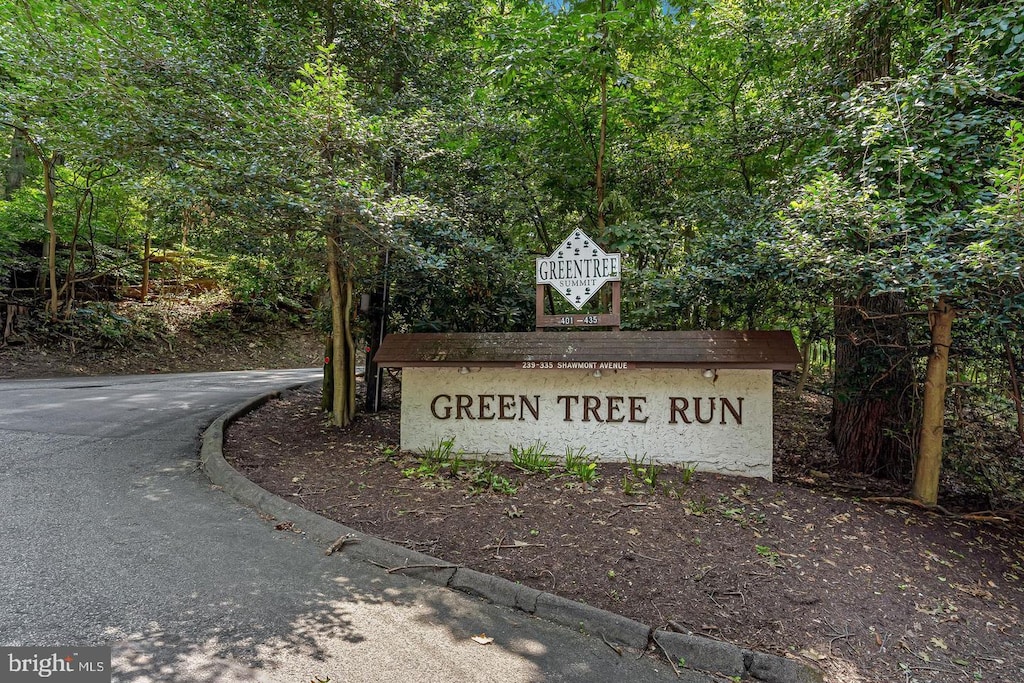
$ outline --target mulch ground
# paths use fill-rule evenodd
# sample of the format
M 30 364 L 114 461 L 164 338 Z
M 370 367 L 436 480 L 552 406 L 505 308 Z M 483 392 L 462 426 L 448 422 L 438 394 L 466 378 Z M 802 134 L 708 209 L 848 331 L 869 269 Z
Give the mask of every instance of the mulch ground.
M 318 409 L 319 393 L 299 390 L 272 402 L 233 424 L 227 435 L 225 454 L 237 469 L 263 487 L 351 527 L 446 560 L 625 615 L 651 625 L 682 630 L 812 662 L 834 683 L 948 683 L 969 681 L 1024 682 L 1022 607 L 1024 603 L 1024 533 L 1012 522 L 980 522 L 870 498 L 900 494 L 873 480 L 842 477 L 827 471 L 831 458 L 824 436 L 829 400 L 811 393 L 796 398 L 789 389 L 776 388 L 776 482 L 695 473 L 667 466 L 650 486 L 622 463 L 599 463 L 600 479 L 589 485 L 557 468 L 549 475 L 524 472 L 507 463 L 496 464 L 495 473 L 508 479 L 516 492 L 480 491 L 467 467 L 454 477 L 447 467 L 435 475 L 419 476 L 420 455 L 399 452 L 398 403 L 392 394 L 389 409 L 374 415 L 362 414 L 344 431 L 326 427 Z

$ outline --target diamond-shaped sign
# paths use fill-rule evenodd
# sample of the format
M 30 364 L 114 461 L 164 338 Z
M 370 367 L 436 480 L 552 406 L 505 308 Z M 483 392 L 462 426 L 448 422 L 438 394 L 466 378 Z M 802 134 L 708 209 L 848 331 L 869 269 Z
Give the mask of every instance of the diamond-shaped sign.
M 577 229 L 548 257 L 538 257 L 536 264 L 536 283 L 551 285 L 571 304 L 579 311 L 605 283 L 620 280 L 620 253 L 607 254 L 581 230 Z

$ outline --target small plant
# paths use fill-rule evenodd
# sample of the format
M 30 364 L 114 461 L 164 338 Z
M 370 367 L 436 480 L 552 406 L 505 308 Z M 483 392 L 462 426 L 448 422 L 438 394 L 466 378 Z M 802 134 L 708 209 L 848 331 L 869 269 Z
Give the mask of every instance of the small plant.
M 537 442 L 532 445 L 525 447 L 510 446 L 511 460 L 514 467 L 528 473 L 535 473 L 550 474 L 556 463 L 556 459 L 546 453 L 546 444 Z
M 681 499 L 681 495 L 684 488 L 683 486 L 674 486 L 664 481 L 661 486 L 662 494 L 670 499 L 677 500 Z
M 402 475 L 408 478 L 432 478 L 440 476 L 442 469 L 447 468 L 452 475 L 456 475 L 465 466 L 465 462 L 462 451 L 454 451 L 454 438 L 448 438 L 437 442 L 422 451 L 416 466 L 402 469 Z
M 460 450 L 450 455 L 450 456 L 446 464 L 449 470 L 450 476 L 458 476 L 461 470 L 465 468 L 467 464 L 463 451 Z
M 700 501 L 691 500 L 686 503 L 688 513 L 695 516 L 702 516 L 708 513 L 711 507 L 707 499 L 707 497 L 702 495 Z
M 454 446 L 454 438 L 448 438 L 436 442 L 422 451 L 422 456 L 424 460 L 440 463 L 445 463 L 450 460 Z
M 680 466 L 681 480 L 683 485 L 689 485 L 697 468 L 697 463 L 684 463 Z
M 566 472 L 575 476 L 585 483 L 591 483 L 599 478 L 597 471 L 597 456 L 593 456 L 587 453 L 585 447 L 579 447 L 576 451 L 567 446 L 564 460 Z
M 756 545 L 755 547 L 756 551 L 761 558 L 763 558 L 766 563 L 773 567 L 781 567 L 782 565 L 778 552 L 774 551 L 768 546 Z
M 470 485 L 474 492 L 481 493 L 487 491 L 492 491 L 507 495 L 511 495 L 516 493 L 518 489 L 509 479 L 495 472 L 493 464 L 482 463 L 472 468 L 469 472 Z
M 635 458 L 631 458 L 627 455 L 626 460 L 632 474 L 636 479 L 649 487 L 653 490 L 656 488 L 657 480 L 664 467 L 655 463 L 652 457 L 649 459 L 645 456 L 639 456 Z
M 635 488 L 633 483 L 630 478 L 628 474 L 624 474 L 622 482 L 622 490 L 625 495 L 630 496 L 634 494 Z

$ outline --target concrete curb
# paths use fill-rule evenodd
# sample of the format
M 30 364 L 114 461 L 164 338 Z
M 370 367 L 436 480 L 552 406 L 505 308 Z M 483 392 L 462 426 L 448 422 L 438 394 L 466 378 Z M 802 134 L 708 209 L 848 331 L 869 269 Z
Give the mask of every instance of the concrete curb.
M 743 649 L 732 644 L 695 635 L 659 630 L 623 616 L 463 567 L 367 535 L 288 502 L 253 483 L 228 464 L 223 455 L 224 430 L 228 424 L 285 393 L 310 384 L 303 383 L 258 396 L 226 411 L 203 432 L 200 462 L 209 479 L 241 503 L 280 520 L 290 521 L 308 536 L 328 545 L 347 535 L 355 542 L 345 545 L 344 554 L 386 568 L 409 566 L 402 574 L 443 586 L 577 630 L 581 630 L 643 652 L 653 643 L 676 664 L 682 661 L 687 669 L 702 670 L 762 683 L 822 683 L 822 673 L 799 661 Z

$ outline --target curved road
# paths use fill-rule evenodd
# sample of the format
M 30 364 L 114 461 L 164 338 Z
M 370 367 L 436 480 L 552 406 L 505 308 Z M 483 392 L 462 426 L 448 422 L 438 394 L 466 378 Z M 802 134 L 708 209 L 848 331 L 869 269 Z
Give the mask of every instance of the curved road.
M 259 393 L 318 378 L 319 370 L 278 371 L 14 381 L 0 383 L 0 645 L 113 645 L 115 681 L 200 683 L 242 681 L 307 682 L 315 678 L 333 681 L 679 681 L 663 667 L 628 655 L 620 657 L 601 641 L 540 620 L 336 555 L 325 557 L 322 548 L 294 533 L 281 532 L 210 484 L 197 465 L 199 437 L 204 427 L 230 407 Z M 469 638 L 483 632 L 496 641 L 481 647 Z

